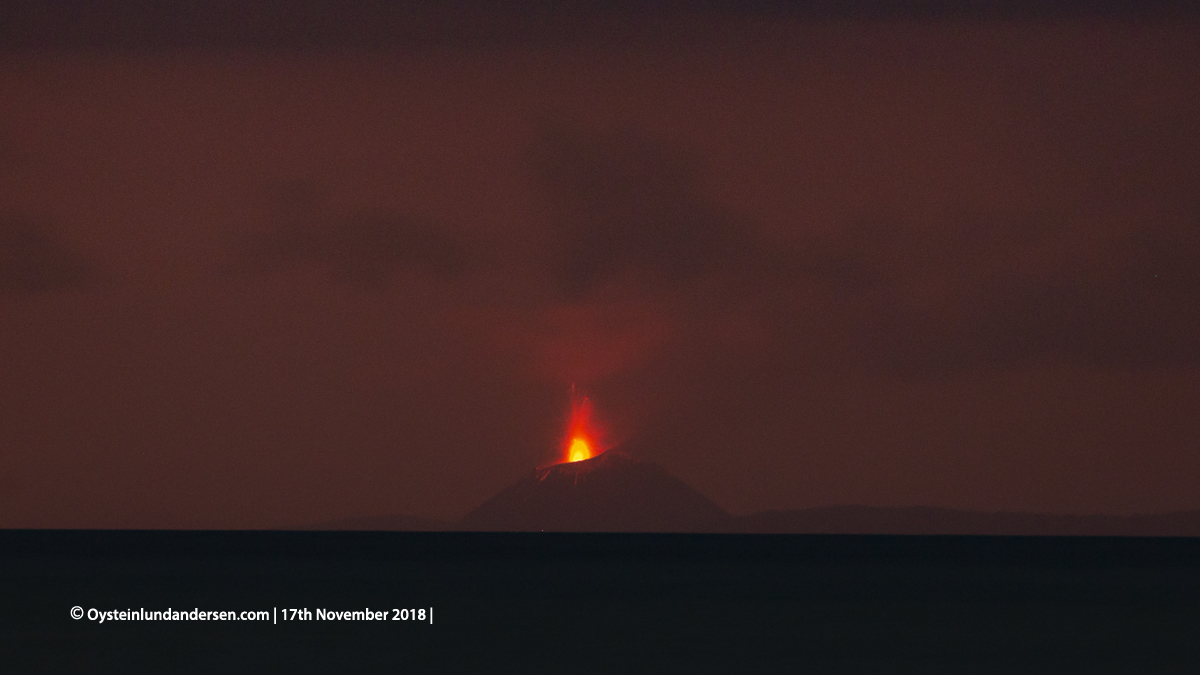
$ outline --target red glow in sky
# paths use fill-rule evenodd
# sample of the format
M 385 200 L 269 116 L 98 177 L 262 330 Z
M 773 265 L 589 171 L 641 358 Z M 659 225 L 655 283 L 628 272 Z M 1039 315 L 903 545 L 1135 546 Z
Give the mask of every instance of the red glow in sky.
M 1052 13 L 1053 20 L 868 20 L 856 11 L 835 22 L 769 12 L 599 10 L 496 9 L 496 22 L 448 8 L 373 12 L 332 23 L 313 14 L 280 25 L 265 8 L 234 16 L 210 2 L 158 31 L 154 12 L 7 12 L 0 56 L 0 528 L 271 529 L 383 513 L 447 520 L 476 507 L 535 464 L 593 457 L 613 446 L 663 465 L 730 513 L 856 505 L 943 507 L 991 512 L 1131 514 L 1198 510 L 1200 320 L 1200 25 Z M 600 399 L 563 405 L 571 381 Z

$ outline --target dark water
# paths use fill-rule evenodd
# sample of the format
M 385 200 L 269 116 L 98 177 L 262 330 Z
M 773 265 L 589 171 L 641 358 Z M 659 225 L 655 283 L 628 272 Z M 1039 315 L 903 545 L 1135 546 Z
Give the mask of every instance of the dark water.
M 1200 672 L 1200 539 L 1042 538 L 777 535 L 602 535 L 426 533 L 0 531 L 0 648 L 7 672 L 578 672 L 1041 673 Z M 70 617 L 72 607 L 85 609 L 270 610 L 274 621 L 98 621 Z M 433 622 L 316 620 L 316 609 L 341 610 L 433 609 Z M 308 608 L 314 619 L 282 621 L 284 608 Z

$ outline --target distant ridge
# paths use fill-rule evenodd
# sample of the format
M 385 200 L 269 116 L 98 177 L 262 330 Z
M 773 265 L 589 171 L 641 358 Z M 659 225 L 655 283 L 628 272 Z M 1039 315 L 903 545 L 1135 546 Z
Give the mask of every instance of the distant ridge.
M 344 518 L 320 523 L 299 528 L 305 530 L 356 531 L 446 531 L 455 529 L 451 523 L 419 517 L 403 515 L 385 515 Z
M 1200 537 L 1200 511 L 1125 516 L 1103 515 L 1059 515 L 1020 513 L 987 513 L 928 507 L 893 508 L 860 506 L 832 506 L 812 509 L 760 512 L 736 519 L 736 531 L 747 533 L 816 534 L 991 535 L 1024 536 L 1141 536 Z

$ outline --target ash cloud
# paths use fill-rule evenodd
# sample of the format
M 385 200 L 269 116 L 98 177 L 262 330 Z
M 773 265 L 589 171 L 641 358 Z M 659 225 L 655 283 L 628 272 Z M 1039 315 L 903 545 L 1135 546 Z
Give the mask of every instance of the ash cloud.
M 1053 362 L 1075 362 L 1103 368 L 1185 367 L 1200 364 L 1200 344 L 1189 336 L 1200 320 L 1200 212 L 1174 193 L 1157 196 L 1159 218 L 1090 228 L 1088 211 L 1071 206 L 1042 212 L 977 208 L 929 219 L 893 214 L 864 216 L 820 232 L 811 229 L 786 245 L 766 238 L 714 200 L 705 183 L 702 156 L 637 130 L 601 134 L 558 126 L 545 133 L 527 156 L 554 216 L 544 239 L 525 257 L 512 255 L 520 243 L 460 239 L 443 226 L 403 214 L 335 210 L 310 185 L 294 184 L 277 193 L 277 222 L 243 242 L 240 269 L 258 273 L 309 265 L 363 289 L 382 289 L 398 274 L 414 271 L 448 283 L 463 280 L 485 267 L 539 283 L 515 286 L 528 297 L 492 296 L 494 311 L 520 325 L 546 323 L 556 350 L 587 343 L 584 329 L 558 326 L 559 310 L 605 317 L 623 307 L 651 307 L 664 324 L 702 329 L 729 320 L 748 321 L 747 331 L 766 326 L 770 339 L 752 348 L 778 351 L 783 363 L 800 343 L 843 352 L 854 363 L 901 377 L 934 377 L 970 370 L 1019 368 Z M 820 316 L 811 316 L 815 306 L 792 298 L 821 296 Z M 835 340 L 812 342 L 813 323 Z M 531 300 L 538 308 L 533 317 L 518 310 Z M 811 358 L 840 358 L 813 351 Z M 612 286 L 622 290 L 616 296 L 603 293 Z
M 754 254 L 755 242 L 733 218 L 707 196 L 700 175 L 700 161 L 685 150 L 631 130 L 613 134 L 594 134 L 556 129 L 547 134 L 532 154 L 537 174 L 549 191 L 557 213 L 554 234 L 559 249 L 550 270 L 558 296 L 566 300 L 581 300 L 614 280 L 626 278 L 647 286 L 675 283 L 746 266 Z
M 26 218 L 3 215 L 0 219 L 0 292 L 19 294 L 33 294 L 87 288 L 100 280 L 99 266 L 75 250 L 48 228 Z

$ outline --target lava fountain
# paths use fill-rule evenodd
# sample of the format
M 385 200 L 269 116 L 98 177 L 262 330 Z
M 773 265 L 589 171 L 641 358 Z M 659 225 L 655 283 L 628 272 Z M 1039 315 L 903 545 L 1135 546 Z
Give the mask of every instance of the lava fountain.
M 563 454 L 565 462 L 577 462 L 590 459 L 597 454 L 597 433 L 592 424 L 592 405 L 588 397 L 580 397 L 576 395 L 574 387 L 572 387 L 571 411 Z

